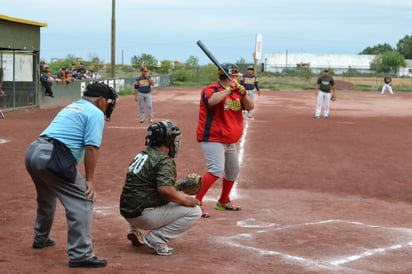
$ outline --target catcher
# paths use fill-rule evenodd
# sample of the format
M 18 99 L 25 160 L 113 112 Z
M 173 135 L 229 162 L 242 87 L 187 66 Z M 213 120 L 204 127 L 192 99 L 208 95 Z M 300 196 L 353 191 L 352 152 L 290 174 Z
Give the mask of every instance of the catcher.
M 185 194 L 185 185 L 189 186 L 188 192 L 192 193 L 201 186 L 195 186 L 201 182 L 195 174 L 191 174 L 179 182 L 178 189 L 183 191 L 176 190 L 176 169 L 174 159 L 179 149 L 181 134 L 180 129 L 171 121 L 161 121 L 150 125 L 147 130 L 146 143 L 147 147 L 136 155 L 129 165 L 125 182 L 120 198 L 120 212 L 129 224 L 129 231 L 127 237 L 135 246 L 144 245 L 152 249 L 159 255 L 166 256 L 174 254 L 174 249 L 167 246 L 168 242 L 185 234 L 201 217 L 200 202 L 192 196 Z

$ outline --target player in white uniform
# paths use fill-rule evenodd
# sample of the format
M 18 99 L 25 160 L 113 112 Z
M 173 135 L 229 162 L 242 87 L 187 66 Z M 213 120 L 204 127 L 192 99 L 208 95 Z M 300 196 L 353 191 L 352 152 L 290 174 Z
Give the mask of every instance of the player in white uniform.
M 391 84 L 392 80 L 390 76 L 385 76 L 384 79 L 384 84 L 381 91 L 382 96 L 385 92 L 387 88 L 392 95 L 394 94 L 392 89 Z
M 317 102 L 315 114 L 314 118 L 319 119 L 321 113 L 322 107 L 324 104 L 324 107 L 323 112 L 325 120 L 329 118 L 329 107 L 330 103 L 331 95 L 335 95 L 335 89 L 334 87 L 335 83 L 333 78 L 329 75 L 329 72 L 326 68 L 322 76 L 318 78 L 317 83 L 316 89 L 317 97 Z

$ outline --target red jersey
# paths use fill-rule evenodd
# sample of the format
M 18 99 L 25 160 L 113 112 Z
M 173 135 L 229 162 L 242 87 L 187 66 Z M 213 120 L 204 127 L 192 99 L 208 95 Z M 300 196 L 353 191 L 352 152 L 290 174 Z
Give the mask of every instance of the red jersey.
M 224 91 L 224 87 L 219 84 L 221 83 L 213 83 L 206 87 L 201 93 L 201 97 L 199 111 L 199 119 L 197 129 L 197 142 L 217 142 L 226 144 L 230 144 L 238 142 L 242 135 L 243 131 L 243 118 L 242 111 L 244 108 L 242 101 L 242 96 L 238 93 L 235 92 L 226 96 L 222 101 L 215 105 L 211 106 L 208 103 L 209 98 L 216 92 Z

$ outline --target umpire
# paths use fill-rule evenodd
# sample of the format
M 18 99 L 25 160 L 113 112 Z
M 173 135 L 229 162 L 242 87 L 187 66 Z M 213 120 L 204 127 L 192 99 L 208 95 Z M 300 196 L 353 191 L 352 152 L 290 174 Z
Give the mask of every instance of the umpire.
M 38 249 L 54 246 L 56 242 L 49 237 L 55 213 L 57 199 L 59 199 L 65 209 L 68 229 L 68 242 L 67 246 L 69 258 L 69 267 L 103 267 L 107 264 L 106 260 L 97 258 L 93 251 L 91 235 L 92 227 L 92 214 L 95 191 L 94 175 L 98 157 L 99 148 L 101 144 L 105 120 L 109 120 L 116 103 L 117 94 L 112 88 L 103 83 L 95 82 L 87 86 L 83 98 L 67 106 L 60 111 L 46 129 L 41 133 L 39 138 L 30 145 L 27 151 L 25 161 L 26 168 L 35 185 L 37 193 L 37 215 L 34 226 L 34 241 L 32 247 Z M 77 171 L 77 167 L 84 160 L 85 179 Z

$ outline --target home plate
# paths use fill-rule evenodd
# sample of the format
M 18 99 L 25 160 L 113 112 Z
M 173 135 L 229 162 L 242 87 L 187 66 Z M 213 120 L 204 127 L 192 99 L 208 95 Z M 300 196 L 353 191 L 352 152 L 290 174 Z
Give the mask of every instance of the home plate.
M 272 227 L 278 225 L 278 224 L 266 222 L 258 221 L 257 220 L 253 218 L 248 218 L 250 219 L 240 220 L 242 221 L 237 221 L 237 226 L 241 227 L 250 228 L 267 228 Z

